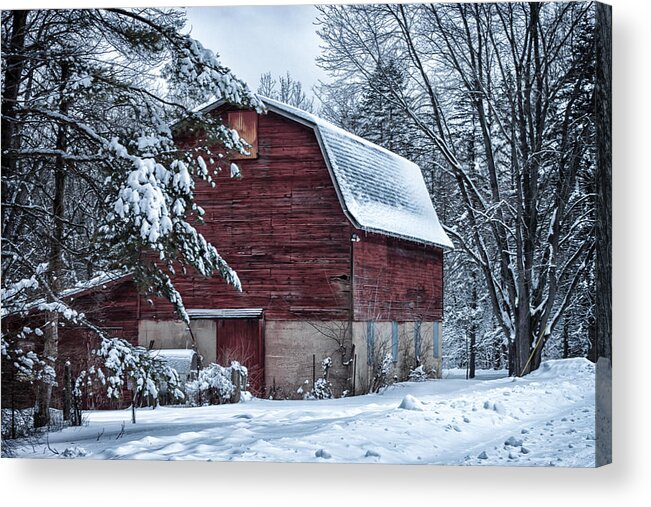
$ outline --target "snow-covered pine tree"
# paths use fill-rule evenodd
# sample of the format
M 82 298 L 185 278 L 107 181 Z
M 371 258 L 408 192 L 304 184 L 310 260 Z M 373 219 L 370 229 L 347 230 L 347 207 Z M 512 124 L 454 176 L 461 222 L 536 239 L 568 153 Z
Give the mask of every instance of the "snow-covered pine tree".
M 59 322 L 72 311 L 58 300 L 64 287 L 92 276 L 96 271 L 131 271 L 139 287 L 170 299 L 182 319 L 187 320 L 183 303 L 170 278 L 174 272 L 191 266 L 204 276 L 218 274 L 236 287 L 240 285 L 235 273 L 191 223 L 201 219 L 202 211 L 193 201 L 194 179 L 213 180 L 205 163 L 227 149 L 245 149 L 237 134 L 215 119 L 193 112 L 192 105 L 208 99 L 223 99 L 234 104 L 262 109 L 257 97 L 220 62 L 216 55 L 184 32 L 185 18 L 182 11 L 170 9 L 115 9 L 2 11 L 2 277 L 4 317 L 23 310 L 32 302 L 42 298 L 48 326 L 44 326 L 44 359 L 52 368 L 57 360 Z M 47 425 L 52 386 L 41 383 L 37 397 L 35 426 Z M 200 132 L 205 143 L 182 150 L 177 146 L 171 125 Z
M 185 397 L 182 390 L 183 386 L 178 374 L 164 359 L 157 357 L 156 353 L 139 346 L 134 346 L 125 340 L 118 338 L 102 338 L 100 346 L 93 354 L 99 359 L 99 363 L 80 373 L 76 382 L 78 394 L 81 389 L 81 385 L 85 385 L 88 390 L 104 390 L 108 399 L 117 399 L 121 398 L 125 389 L 129 390 L 131 395 L 132 423 L 136 423 L 136 407 L 151 403 L 154 408 L 158 405 L 161 392 L 166 391 L 169 400 L 182 401 Z
M 358 112 L 360 101 L 360 84 L 343 78 L 326 83 L 322 82 L 315 87 L 315 93 L 321 103 L 318 110 L 318 115 L 322 118 L 350 132 L 355 134 L 359 132 L 359 117 Z
M 361 89 L 361 101 L 357 114 L 359 118 L 357 131 L 355 133 L 389 150 L 412 160 L 416 158 L 414 141 L 417 137 L 413 122 L 400 103 L 396 100 L 396 96 L 405 97 L 405 82 L 403 71 L 395 59 L 390 58 L 386 61 L 379 61 L 376 65 L 375 69 Z

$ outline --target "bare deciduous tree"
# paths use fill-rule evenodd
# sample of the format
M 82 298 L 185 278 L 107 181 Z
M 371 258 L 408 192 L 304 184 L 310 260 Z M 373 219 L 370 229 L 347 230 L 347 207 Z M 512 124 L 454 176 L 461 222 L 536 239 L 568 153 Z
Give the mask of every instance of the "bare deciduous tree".
M 421 138 L 436 150 L 441 169 L 456 185 L 454 196 L 461 212 L 447 230 L 481 273 L 495 318 L 510 345 L 510 372 L 518 376 L 538 367 L 544 346 L 592 266 L 594 247 L 594 114 L 592 103 L 594 87 L 594 5 L 588 4 L 497 3 L 493 4 L 465 4 L 320 6 L 320 35 L 326 47 L 319 63 L 340 81 L 370 81 L 373 71 L 389 58 L 402 64 L 406 82 L 376 90 L 393 103 L 399 105 L 417 127 Z

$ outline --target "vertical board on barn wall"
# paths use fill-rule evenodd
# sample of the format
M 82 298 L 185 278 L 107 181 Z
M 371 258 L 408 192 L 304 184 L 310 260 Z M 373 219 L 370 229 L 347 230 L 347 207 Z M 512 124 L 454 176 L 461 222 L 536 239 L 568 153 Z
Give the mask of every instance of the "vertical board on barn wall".
M 367 364 L 372 366 L 374 357 L 374 343 L 375 339 L 374 334 L 374 321 L 370 319 L 367 323 Z
M 392 359 L 395 363 L 398 359 L 398 349 L 399 333 L 398 322 L 394 320 L 392 323 Z
M 441 323 L 440 321 L 435 321 L 433 324 L 433 357 L 437 359 L 439 358 L 440 339 Z
M 250 155 L 246 155 L 239 153 L 233 153 L 230 158 L 234 160 L 247 159 L 255 159 L 258 155 L 258 114 L 254 111 L 229 111 L 227 122 L 230 127 L 238 132 L 239 136 L 247 142 L 250 146 L 248 149 Z

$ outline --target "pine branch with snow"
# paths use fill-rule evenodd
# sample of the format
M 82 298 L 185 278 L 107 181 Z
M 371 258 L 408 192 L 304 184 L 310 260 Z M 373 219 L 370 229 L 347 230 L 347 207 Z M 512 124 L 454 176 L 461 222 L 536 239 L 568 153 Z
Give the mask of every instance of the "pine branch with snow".
M 102 392 L 110 399 L 121 399 L 126 390 L 130 391 L 132 407 L 151 403 L 154 408 L 159 404 L 161 394 L 166 394 L 170 400 L 183 400 L 185 396 L 181 380 L 177 372 L 164 360 L 143 347 L 135 346 L 120 338 L 102 338 L 99 348 L 93 352 L 98 362 L 87 370 L 82 371 L 75 382 L 75 392 L 77 396 L 81 395 L 83 387 L 87 387 L 92 392 Z M 135 424 L 135 409 L 133 421 Z

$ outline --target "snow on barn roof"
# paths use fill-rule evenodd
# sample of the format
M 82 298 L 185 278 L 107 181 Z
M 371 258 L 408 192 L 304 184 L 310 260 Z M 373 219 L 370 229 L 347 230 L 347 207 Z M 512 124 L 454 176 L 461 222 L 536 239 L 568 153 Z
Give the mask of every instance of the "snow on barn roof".
M 99 288 L 104 288 L 108 285 L 119 280 L 124 279 L 132 275 L 131 271 L 121 270 L 114 270 L 116 271 L 104 272 L 98 272 L 93 277 L 88 280 L 79 282 L 72 287 L 61 292 L 60 297 L 63 298 L 77 296 L 87 291 Z
M 98 289 L 104 289 L 109 285 L 131 276 L 131 272 L 122 270 L 117 271 L 105 272 L 97 272 L 93 277 L 88 280 L 78 282 L 73 286 L 64 290 L 58 295 L 61 300 L 79 297 L 91 291 Z M 34 300 L 27 300 L 24 296 L 13 299 L 13 295 L 6 296 L 6 291 L 3 295 L 3 304 L 0 313 L 0 317 L 4 318 L 14 313 L 19 313 L 34 310 L 47 310 L 53 307 L 64 308 L 55 303 L 48 303 L 45 297 Z M 23 286 L 25 282 L 30 280 L 24 280 L 19 283 Z
M 314 115 L 272 99 L 260 97 L 269 110 L 304 124 L 313 128 L 334 181 L 342 207 L 355 226 L 366 231 L 379 233 L 453 249 L 452 243 L 440 224 L 420 169 L 418 165 L 400 156 L 336 126 Z M 224 101 L 219 101 L 199 109 L 204 113 L 220 106 Z

